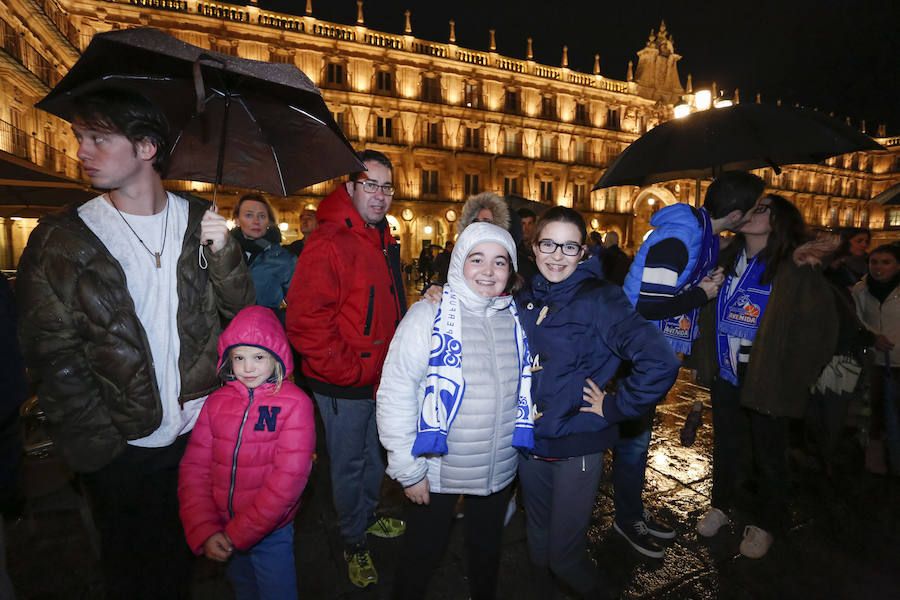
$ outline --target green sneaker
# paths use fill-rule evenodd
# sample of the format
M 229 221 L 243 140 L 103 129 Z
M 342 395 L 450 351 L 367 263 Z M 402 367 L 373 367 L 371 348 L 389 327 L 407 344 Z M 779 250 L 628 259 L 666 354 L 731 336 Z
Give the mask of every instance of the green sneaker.
M 388 517 L 379 517 L 372 525 L 367 528 L 366 533 L 382 538 L 394 538 L 404 534 L 406 526 L 404 521 Z
M 345 560 L 348 564 L 348 576 L 351 583 L 360 588 L 364 588 L 371 584 L 377 583 L 378 579 L 378 575 L 373 563 L 368 549 L 361 545 L 345 551 L 344 556 Z

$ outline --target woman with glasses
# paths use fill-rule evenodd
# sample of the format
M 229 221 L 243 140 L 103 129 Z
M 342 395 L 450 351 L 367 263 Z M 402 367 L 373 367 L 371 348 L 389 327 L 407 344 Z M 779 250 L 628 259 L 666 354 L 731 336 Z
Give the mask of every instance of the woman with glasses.
M 555 592 L 554 578 L 584 598 L 598 599 L 609 595 L 586 551 L 587 534 L 602 467 L 603 452 L 618 439 L 617 422 L 640 415 L 651 407 L 673 384 L 681 363 L 657 327 L 640 317 L 619 287 L 602 279 L 601 261 L 588 258 L 585 221 L 577 211 L 559 206 L 547 210 L 536 225 L 532 246 L 538 270 L 529 287 L 515 297 L 532 356 L 531 395 L 537 413 L 534 422 L 534 449 L 519 455 L 519 474 L 526 508 L 528 548 L 537 586 L 536 597 L 551 597 Z M 614 390 L 602 391 L 613 378 L 621 362 L 632 361 L 632 372 Z M 440 300 L 439 288 L 433 286 L 425 296 L 434 303 Z
M 650 408 L 673 385 L 680 363 L 658 328 L 638 315 L 619 287 L 603 280 L 599 260 L 587 260 L 586 227 L 580 213 L 565 207 L 553 207 L 543 215 L 536 226 L 533 245 L 538 271 L 529 289 L 517 297 L 520 317 L 532 351 L 532 396 L 536 409 L 534 450 L 520 454 L 519 471 L 526 508 L 528 548 L 543 594 L 552 594 L 553 576 L 585 598 L 604 597 L 606 591 L 586 551 L 587 531 L 602 470 L 603 452 L 617 440 L 617 422 L 637 416 Z M 617 389 L 604 391 L 622 361 L 630 361 L 634 364 L 630 374 L 618 383 Z
M 763 558 L 777 535 L 786 534 L 790 521 L 786 498 L 788 479 L 786 461 L 787 419 L 803 417 L 810 390 L 836 349 L 838 316 L 833 296 L 824 277 L 810 265 L 819 262 L 826 249 L 815 255 L 816 242 L 808 244 L 805 224 L 797 208 L 781 196 L 771 195 L 763 197 L 732 243 L 719 254 L 719 263 L 725 270 L 726 278 L 715 302 L 707 305 L 700 317 L 700 337 L 695 341 L 691 358 L 698 370 L 698 379 L 711 386 L 714 436 L 712 506 L 696 525 L 700 536 L 713 537 L 737 515 L 745 525 L 739 553 L 750 558 Z M 748 474 L 743 467 L 749 446 L 757 492 L 751 502 L 744 502 L 741 485 Z M 741 507 L 746 513 L 730 512 Z

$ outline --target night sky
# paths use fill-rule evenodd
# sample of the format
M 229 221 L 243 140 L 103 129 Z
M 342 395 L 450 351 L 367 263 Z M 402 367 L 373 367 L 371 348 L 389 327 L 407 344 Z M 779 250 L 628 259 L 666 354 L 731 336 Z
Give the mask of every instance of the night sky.
M 713 81 L 729 94 L 739 87 L 742 102 L 753 101 L 758 91 L 765 103 L 777 99 L 851 118 L 855 126 L 865 118 L 869 134 L 874 134 L 878 123 L 887 123 L 889 135 L 900 135 L 900 3 L 896 1 L 774 0 L 703 2 L 699 1 L 573 2 L 522 0 L 487 1 L 462 0 L 441 3 L 410 0 L 367 0 L 364 6 L 366 26 L 390 33 L 402 33 L 405 8 L 412 11 L 413 36 L 442 43 L 448 41 L 449 19 L 455 19 L 458 46 L 487 51 L 490 29 L 495 28 L 498 53 L 524 59 L 527 37 L 532 37 L 535 61 L 550 65 L 560 65 L 563 44 L 568 46 L 569 66 L 575 70 L 592 73 L 594 53 L 600 55 L 601 75 L 624 81 L 628 59 L 637 62 L 636 52 L 644 46 L 651 28 L 658 28 L 662 18 L 674 39 L 675 51 L 683 57 L 678 64 L 683 84 L 691 72 L 695 89 L 710 86 Z M 313 17 L 344 24 L 355 24 L 356 0 L 313 0 Z M 302 14 L 306 0 L 258 0 L 261 7 L 281 12 Z

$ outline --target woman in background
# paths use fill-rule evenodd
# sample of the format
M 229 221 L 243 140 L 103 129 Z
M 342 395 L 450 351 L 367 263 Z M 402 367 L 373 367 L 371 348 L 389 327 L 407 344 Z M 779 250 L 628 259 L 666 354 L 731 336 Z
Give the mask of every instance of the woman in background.
M 711 386 L 714 434 L 712 506 L 697 524 L 699 535 L 710 538 L 732 520 L 725 512 L 736 508 L 745 440 L 749 440 L 758 489 L 756 506 L 751 507 L 739 552 L 750 558 L 763 558 L 776 536 L 785 534 L 790 524 L 786 498 L 787 486 L 786 450 L 788 417 L 803 417 L 811 387 L 833 355 L 837 341 L 838 314 L 827 281 L 811 265 L 795 263 L 795 250 L 807 241 L 806 227 L 797 208 L 780 195 L 763 196 L 731 245 L 720 253 L 719 262 L 727 276 L 715 303 L 711 303 L 701 312 L 700 331 L 692 356 L 698 369 L 698 379 Z
M 237 226 L 231 232 L 240 245 L 256 290 L 256 304 L 272 309 L 284 325 L 286 304 L 285 300 L 296 265 L 297 257 L 281 246 L 281 237 L 272 208 L 262 196 L 257 194 L 247 194 L 241 198 L 235 208 L 233 217 Z

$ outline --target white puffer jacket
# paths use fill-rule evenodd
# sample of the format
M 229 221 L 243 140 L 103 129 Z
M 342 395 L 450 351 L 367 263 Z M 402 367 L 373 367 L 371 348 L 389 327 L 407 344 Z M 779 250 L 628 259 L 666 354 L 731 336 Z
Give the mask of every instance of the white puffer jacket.
M 414 304 L 401 322 L 394 336 L 385 362 L 377 395 L 377 421 L 380 439 L 388 454 L 387 474 L 406 487 L 417 483 L 427 475 L 431 493 L 486 495 L 499 491 L 511 483 L 516 472 L 517 452 L 511 445 L 517 410 L 519 368 L 515 334 L 515 320 L 507 309 L 513 298 L 509 296 L 488 299 L 480 296 L 470 289 L 463 279 L 463 263 L 472 248 L 485 241 L 501 242 L 516 265 L 515 247 L 506 232 L 494 226 L 480 224 L 466 229 L 455 246 L 448 275 L 448 285 L 458 296 L 461 308 L 462 373 L 466 387 L 459 411 L 449 430 L 447 455 L 414 457 L 411 453 L 425 392 L 424 387 L 426 371 L 431 348 L 431 333 L 438 306 L 424 300 Z

